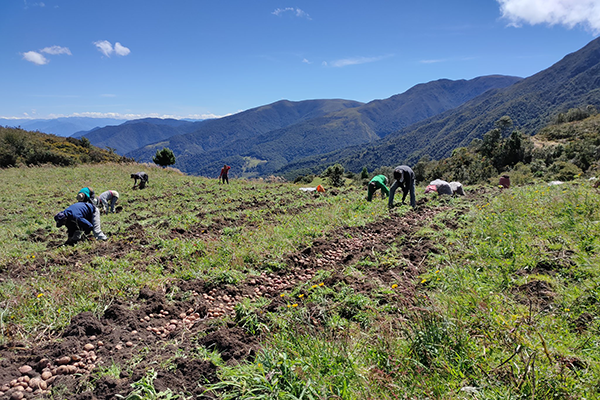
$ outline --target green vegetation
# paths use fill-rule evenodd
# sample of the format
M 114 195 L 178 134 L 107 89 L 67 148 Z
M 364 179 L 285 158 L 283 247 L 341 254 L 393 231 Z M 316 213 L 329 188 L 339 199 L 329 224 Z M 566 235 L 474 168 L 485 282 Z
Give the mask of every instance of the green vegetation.
M 355 399 L 378 398 L 585 399 L 600 397 L 600 327 L 598 299 L 600 292 L 600 196 L 587 180 L 578 178 L 557 187 L 538 183 L 503 191 L 493 187 L 466 187 L 468 197 L 423 199 L 422 188 L 417 190 L 418 209 L 400 208 L 389 212 L 385 201 L 366 202 L 363 188 L 345 184 L 336 195 L 299 192 L 300 185 L 231 179 L 231 185 L 219 185 L 215 179 L 186 176 L 175 170 L 144 165 L 153 182 L 148 190 L 130 190 L 129 174 L 141 168 L 111 163 L 92 166 L 16 168 L 0 170 L 0 330 L 0 342 L 53 340 L 79 312 L 91 311 L 100 317 L 113 303 L 135 311 L 141 290 L 162 289 L 170 303 L 192 296 L 184 285 L 203 281 L 208 289 L 247 288 L 249 280 L 277 276 L 289 284 L 275 295 L 247 297 L 237 303 L 233 312 L 207 321 L 205 332 L 184 333 L 145 345 L 177 348 L 177 352 L 164 360 L 148 359 L 150 351 L 140 349 L 128 366 L 108 363 L 96 371 L 95 379 L 134 378 L 132 390 L 123 399 L 190 398 L 189 387 L 156 388 L 157 373 L 180 368 L 174 356 L 215 364 L 218 380 L 197 384 L 224 399 Z M 53 215 L 72 202 L 82 186 L 119 190 L 123 212 L 103 217 L 102 225 L 109 242 L 86 241 L 74 247 L 59 246 L 66 234 L 54 226 Z M 223 363 L 216 349 L 198 343 L 215 329 L 236 327 L 261 344 L 253 356 Z M 311 260 L 311 267 L 301 267 L 301 260 Z M 290 272 L 304 276 L 292 282 Z M 179 347 L 184 340 L 192 340 L 188 347 Z M 57 398 L 75 398 L 71 392 Z M 82 388 L 96 385 L 92 379 Z
M 31 132 L 15 128 L 8 128 L 0 127 L 0 168 L 12 167 L 20 165 L 35 165 L 50 164 L 64 166 L 68 166 L 86 163 L 117 162 L 131 162 L 132 160 L 122 157 L 112 152 L 92 146 L 87 138 L 78 139 L 69 137 L 66 138 L 37 132 Z
M 176 160 L 172 150 L 164 147 L 160 150 L 158 150 L 152 160 L 156 164 L 162 167 L 169 166 L 175 164 Z
M 573 109 L 569 111 L 570 118 L 558 116 L 557 120 L 562 121 L 567 119 L 572 122 L 558 122 L 546 127 L 533 137 L 524 136 L 519 130 L 512 130 L 512 121 L 506 115 L 496 122 L 496 127 L 485 134 L 482 140 L 474 139 L 469 146 L 455 149 L 450 157 L 438 161 L 432 160 L 427 156 L 421 158 L 414 168 L 418 181 L 428 182 L 439 177 L 448 181 L 459 181 L 466 184 L 473 184 L 493 181 L 501 174 L 509 174 L 515 184 L 523 184 L 532 182 L 536 179 L 570 181 L 579 176 L 597 174 L 600 155 L 600 115 L 590 115 L 591 110 L 588 106 L 586 110 Z

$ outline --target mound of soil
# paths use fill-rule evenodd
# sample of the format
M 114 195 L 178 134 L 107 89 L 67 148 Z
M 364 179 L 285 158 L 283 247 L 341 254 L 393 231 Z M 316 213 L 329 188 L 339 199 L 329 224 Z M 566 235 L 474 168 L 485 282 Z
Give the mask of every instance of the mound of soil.
M 53 387 L 73 399 L 113 399 L 116 395 L 125 396 L 134 390 L 132 385 L 155 370 L 154 386 L 159 391 L 171 390 L 200 398 L 204 390 L 203 384 L 218 382 L 217 367 L 210 362 L 190 356 L 198 346 L 217 350 L 225 362 L 232 364 L 253 359 L 260 348 L 259 339 L 232 323 L 223 325 L 223 317 L 235 317 L 234 306 L 245 299 L 266 298 L 272 300 L 264 308 L 264 312 L 273 312 L 288 306 L 286 294 L 300 287 L 337 287 L 342 285 L 369 296 L 377 287 L 394 288 L 393 292 L 377 297 L 380 304 L 394 304 L 405 309 L 416 307 L 416 276 L 421 273 L 426 258 L 437 251 L 436 244 L 426 238 L 417 236 L 416 232 L 446 207 L 430 208 L 422 204 L 418 209 L 407 213 L 401 217 L 391 213 L 389 218 L 359 227 L 345 227 L 331 233 L 328 238 L 315 240 L 311 245 L 288 256 L 285 267 L 275 271 L 267 271 L 234 285 L 223 284 L 219 286 L 199 280 L 178 281 L 170 283 L 179 289 L 167 300 L 165 292 L 143 288 L 136 299 L 114 303 L 99 317 L 88 311 L 75 316 L 60 337 L 36 344 L 10 343 L 0 348 L 0 399 L 8 399 L 22 392 L 24 398 L 45 397 Z M 130 214 L 130 226 L 116 233 L 125 239 L 99 243 L 86 253 L 76 249 L 68 255 L 61 254 L 23 264 L 8 265 L 0 273 L 16 278 L 39 274 L 52 265 L 65 265 L 74 270 L 98 257 L 122 258 L 132 251 L 142 252 L 142 259 L 151 258 L 154 252 L 137 215 Z M 202 237 L 209 240 L 218 238 L 224 227 L 240 226 L 248 221 L 226 217 L 214 219 L 210 225 L 188 229 L 172 228 L 170 237 Z M 402 249 L 402 259 L 398 263 L 371 268 L 369 261 L 375 261 L 393 244 Z M 243 205 L 246 209 L 268 207 L 269 201 L 252 199 Z M 318 271 L 330 271 L 329 278 L 317 282 L 315 276 Z M 92 371 L 121 371 L 117 377 L 106 372 L 92 379 Z M 355 276 L 344 273 L 349 265 L 361 271 Z M 159 260 L 166 268 L 177 260 Z M 31 238 L 44 238 L 45 232 L 37 232 Z M 143 360 L 135 365 L 131 360 Z

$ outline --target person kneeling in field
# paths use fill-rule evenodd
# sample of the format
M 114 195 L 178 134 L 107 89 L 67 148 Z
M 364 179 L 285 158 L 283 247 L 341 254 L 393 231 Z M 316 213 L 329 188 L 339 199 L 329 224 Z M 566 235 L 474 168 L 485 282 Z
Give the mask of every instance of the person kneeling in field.
M 93 231 L 95 237 L 99 240 L 107 240 L 106 235 L 94 224 L 95 220 L 94 221 L 96 210 L 94 205 L 88 202 L 77 202 L 54 216 L 57 227 L 66 226 L 67 228 L 68 238 L 66 244 L 74 244 L 83 238 L 83 234 L 88 234 Z
M 368 185 L 367 201 L 371 201 L 375 192 L 379 189 L 381 189 L 382 198 L 385 198 L 389 193 L 389 189 L 387 188 L 388 178 L 384 175 L 376 175 L 375 178 L 374 176 Z
M 115 211 L 115 206 L 119 198 L 119 194 L 117 191 L 109 190 L 102 193 L 98 198 L 100 210 L 108 214 L 109 212 L 114 213 Z M 108 207 L 110 202 L 110 208 Z

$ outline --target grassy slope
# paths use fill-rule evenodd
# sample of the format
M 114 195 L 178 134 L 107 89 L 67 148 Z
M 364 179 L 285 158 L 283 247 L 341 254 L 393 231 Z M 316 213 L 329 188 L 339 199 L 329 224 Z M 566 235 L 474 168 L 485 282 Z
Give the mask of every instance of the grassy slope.
M 374 277 L 418 263 L 418 277 L 397 278 L 399 286 L 374 285 L 368 292 L 343 283 L 313 291 L 310 285 L 331 276 L 332 270 L 321 268 L 313 281 L 286 294 L 295 298 L 285 307 L 267 313 L 264 298 L 237 305 L 234 322 L 259 336 L 264 349 L 254 359 L 234 366 L 219 363 L 222 382 L 213 386 L 228 398 L 297 398 L 301 397 L 358 399 L 369 398 L 595 398 L 600 381 L 599 308 L 600 198 L 586 181 L 560 186 L 535 185 L 444 202 L 428 201 L 429 217 L 415 223 L 420 231 L 409 237 L 399 237 L 385 249 L 336 270 L 350 279 L 377 282 Z M 0 316 L 1 342 L 52 338 L 79 312 L 91 310 L 100 315 L 116 299 L 132 299 L 143 286 L 157 288 L 182 279 L 200 279 L 217 284 L 235 284 L 261 272 L 285 269 L 287 257 L 319 240 L 328 240 L 341 233 L 347 240 L 361 235 L 342 227 L 360 226 L 389 218 L 384 201 L 365 202 L 363 190 L 344 189 L 338 196 L 301 194 L 294 185 L 239 181 L 220 187 L 215 181 L 148 166 L 99 165 L 95 167 L 10 169 L 0 171 Z M 74 247 L 53 248 L 66 234 L 53 226 L 52 216 L 70 204 L 79 188 L 90 185 L 99 193 L 110 188 L 119 191 L 124 212 L 103 217 L 103 229 L 110 237 L 109 243 L 86 242 Z M 128 232 L 137 222 L 145 228 L 147 241 L 133 244 L 129 252 L 114 257 L 101 253 L 104 247 L 129 241 Z M 151 176 L 148 190 L 132 192 L 129 174 L 143 169 Z M 411 263 L 407 244 L 434 243 L 424 258 Z M 172 229 L 189 230 L 206 226 L 213 234 L 199 237 L 171 236 Z M 410 301 L 392 301 L 399 287 L 413 290 Z M 75 258 L 81 262 L 60 263 Z M 392 213 L 406 213 L 406 207 Z

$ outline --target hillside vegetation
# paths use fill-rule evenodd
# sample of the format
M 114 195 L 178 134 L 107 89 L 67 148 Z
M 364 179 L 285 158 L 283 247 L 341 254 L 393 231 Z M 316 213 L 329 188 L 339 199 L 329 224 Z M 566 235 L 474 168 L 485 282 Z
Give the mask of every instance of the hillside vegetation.
M 482 139 L 484 134 L 495 128 L 495 122 L 505 116 L 509 117 L 517 129 L 527 136 L 533 135 L 552 122 L 558 113 L 565 113 L 574 108 L 584 108 L 589 105 L 596 108 L 600 107 L 600 86 L 597 78 L 600 72 L 600 39 L 597 38 L 580 50 L 566 56 L 551 67 L 502 89 L 491 90 L 457 107 L 394 132 L 379 141 L 361 146 L 349 147 L 329 153 L 294 161 L 276 173 L 287 174 L 294 170 L 311 168 L 321 170 L 334 163 L 341 163 L 348 170 L 359 172 L 365 165 L 370 171 L 382 165 L 414 164 L 420 159 L 425 156 L 438 160 L 451 156 L 455 148 L 468 146 L 475 139 Z
M 386 201 L 366 202 L 364 187 L 327 188 L 326 194 L 301 192 L 295 184 L 231 179 L 230 185 L 148 165 L 103 164 L 92 166 L 0 169 L 0 389 L 5 399 L 21 387 L 51 399 L 162 399 L 218 398 L 223 399 L 395 399 L 399 398 L 460 399 L 587 399 L 600 397 L 600 334 L 599 305 L 600 195 L 586 179 L 555 186 L 538 183 L 502 191 L 492 186 L 467 186 L 467 197 L 440 199 L 423 195 L 423 187 L 417 188 L 417 210 L 401 207 L 388 211 Z M 74 201 L 76 192 L 85 185 L 100 191 L 119 190 L 122 212 L 103 216 L 102 227 L 110 239 L 106 242 L 87 241 L 74 246 L 61 246 L 67 234 L 54 226 L 53 215 Z M 146 190 L 132 190 L 129 174 L 144 169 L 151 177 Z
M 36 132 L 25 131 L 21 129 L 0 127 L 0 168 L 12 167 L 20 165 L 34 165 L 49 164 L 67 166 L 88 163 L 115 162 L 131 162 L 132 160 L 118 155 L 112 152 L 92 146 L 87 139 L 68 138 Z

